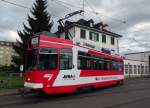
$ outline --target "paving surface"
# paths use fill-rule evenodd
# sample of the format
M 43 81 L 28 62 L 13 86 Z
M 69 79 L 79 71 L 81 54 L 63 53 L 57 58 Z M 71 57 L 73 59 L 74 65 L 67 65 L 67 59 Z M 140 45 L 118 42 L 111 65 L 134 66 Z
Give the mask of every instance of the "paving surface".
M 150 108 L 150 78 L 139 78 L 137 79 L 131 79 L 126 81 L 124 85 L 111 87 L 103 88 L 87 93 L 74 94 L 54 95 L 41 95 L 33 94 L 23 95 L 25 96 L 20 95 L 0 96 L 0 108 L 143 108 Z
M 16 89 L 4 89 L 0 88 L 0 96 L 1 96 L 14 95 L 20 93 L 18 91 L 20 90 Z

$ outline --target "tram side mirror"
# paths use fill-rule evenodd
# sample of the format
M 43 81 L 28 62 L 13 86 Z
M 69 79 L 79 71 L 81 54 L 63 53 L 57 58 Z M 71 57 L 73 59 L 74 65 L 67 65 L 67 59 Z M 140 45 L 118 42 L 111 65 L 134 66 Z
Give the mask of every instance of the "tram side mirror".
M 20 67 L 20 72 L 23 72 L 24 68 L 24 65 L 21 64 Z
M 20 67 L 19 71 L 20 69 L 20 77 L 24 77 L 23 76 L 24 65 L 21 64 Z

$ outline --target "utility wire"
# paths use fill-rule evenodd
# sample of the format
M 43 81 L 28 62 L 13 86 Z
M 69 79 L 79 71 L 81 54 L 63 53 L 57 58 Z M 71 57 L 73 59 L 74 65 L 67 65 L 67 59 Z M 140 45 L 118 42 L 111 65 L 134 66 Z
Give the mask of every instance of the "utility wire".
M 120 22 L 124 24 L 126 24 L 126 21 L 125 21 L 115 18 L 105 15 L 104 15 L 99 12 L 94 11 L 90 9 L 91 10 L 88 9 L 86 10 L 85 11 L 85 12 L 94 13 L 92 14 L 100 15 L 105 17 L 109 17 L 107 18 Z M 56 1 L 54 2 L 58 1 L 62 3 L 67 5 L 69 7 L 74 7 L 79 9 L 83 9 L 83 7 L 76 6 L 66 2 L 59 0 L 50 0 L 52 1 Z
M 5 0 L 1 0 L 1 1 L 6 3 L 9 4 L 19 7 L 30 10 L 30 8 L 22 5 L 11 2 Z M 61 17 L 53 14 L 50 14 L 56 18 L 60 18 Z
M 95 9 L 89 5 L 88 1 L 86 0 L 86 2 L 89 8 L 95 13 L 96 13 Z M 97 17 L 96 17 L 99 21 L 99 18 L 101 19 L 100 15 L 98 19 Z M 97 16 L 98 16 L 98 14 L 94 14 Z
M 52 0 L 50 1 L 57 2 L 55 1 L 61 2 L 61 3 L 66 5 L 70 7 L 78 8 L 79 9 L 83 9 L 83 7 L 73 5 L 69 3 L 59 0 Z
M 62 6 L 71 11 L 77 11 L 74 9 L 70 8 L 70 6 L 67 6 L 71 4 L 67 3 L 66 3 L 62 1 L 58 0 L 50 0 L 53 2 L 57 4 Z M 74 5 L 70 5 L 73 7 L 78 8 Z M 81 7 L 77 7 L 80 9 L 81 9 Z
M 76 6 L 62 1 L 58 0 L 50 0 L 53 1 L 58 4 L 63 6 L 70 10 L 74 10 L 70 8 L 68 6 L 69 5 L 72 7 L 78 8 L 82 9 L 82 7 Z M 31 9 L 30 8 L 22 5 L 11 2 L 10 2 L 6 0 L 0 0 L 3 2 L 13 5 L 23 8 L 27 9 Z M 90 8 L 92 9 L 87 11 L 91 11 L 89 12 L 94 13 L 97 15 L 101 13 L 96 12 L 91 6 Z M 121 34 L 126 34 L 139 32 L 141 31 L 134 31 L 132 32 L 123 33 Z M 53 14 L 50 14 L 56 18 L 60 18 L 61 17 Z M 86 3 L 88 3 L 88 6 L 89 4 L 86 0 Z M 100 15 L 104 16 L 106 15 L 102 15 L 102 14 Z M 62 2 L 63 4 L 61 4 Z M 63 5 L 64 3 L 65 5 Z M 66 4 L 67 6 L 65 6 Z M 115 18 L 114 20 L 116 20 Z M 119 21 L 121 21 L 120 19 Z M 58 3 L 58 1 L 59 1 L 59 2 Z M 61 3 L 60 4 L 60 2 L 61 2 Z M 108 16 L 107 15 L 107 17 L 108 17 Z M 118 19 L 117 18 L 117 20 L 118 20 Z
M 30 10 L 30 8 L 25 6 L 11 2 L 10 2 L 6 0 L 1 0 L 3 2 L 7 3 L 7 4 L 15 5 L 15 6 L 21 7 L 21 8 L 28 9 Z M 72 5 L 68 3 L 59 0 L 51 0 L 51 1 L 55 1 L 56 2 L 56 1 L 60 1 L 61 3 L 59 3 L 60 5 L 62 5 L 61 3 L 66 4 L 66 5 L 69 5 L 73 7 L 79 8 L 82 9 L 82 7 L 76 6 L 75 5 Z M 145 30 L 138 30 L 139 31 L 127 32 L 127 33 L 121 33 L 121 34 L 130 34 L 130 33 L 136 33 L 136 32 L 140 32 Z M 59 20 L 60 16 L 57 16 L 57 15 L 51 13 L 52 17 L 54 16 L 55 18 L 58 18 Z M 90 7 L 91 8 L 91 12 L 93 12 L 96 13 L 98 15 L 98 13 L 92 7 Z M 69 9 L 69 10 L 72 10 L 68 6 L 66 6 L 68 10 Z M 150 32 L 145 32 L 146 34 L 150 34 Z M 58 2 L 57 2 L 58 5 Z M 117 20 L 115 19 L 115 20 Z M 87 3 L 87 2 L 86 2 Z M 64 5 L 63 5 L 64 6 Z M 144 32 L 143 33 L 144 33 Z
M 104 15 L 99 12 L 88 10 L 86 11 L 90 11 L 88 12 L 93 13 L 97 15 L 103 16 L 115 21 L 122 22 L 120 23 L 126 24 L 126 21 L 125 21 L 118 19 L 105 15 Z
M 90 7 L 90 10 L 89 9 L 84 10 L 87 12 L 93 13 L 97 15 L 105 16 L 105 17 L 109 17 L 110 19 L 115 20 L 123 23 L 126 24 L 126 21 L 123 21 L 112 17 L 106 16 L 106 15 L 102 15 L 101 13 L 97 12 L 91 6 L 89 6 Z M 79 7 L 59 0 L 55 0 L 55 3 L 56 1 L 59 1 L 60 5 L 64 6 L 62 4 L 67 5 L 68 8 L 69 8 L 69 10 L 71 10 L 71 8 L 70 7 L 75 7 L 75 8 L 83 9 L 83 7 Z M 144 48 L 149 48 L 148 44 L 146 43 L 145 44 L 140 42 L 141 41 L 135 40 L 134 38 L 131 38 L 127 40 L 131 40 L 137 43 L 140 46 L 144 47 Z M 139 31 L 133 31 L 133 32 L 129 32 L 129 33 L 135 33 L 135 32 L 139 32 Z M 89 5 L 89 3 L 86 1 L 87 4 Z M 51 1 L 54 1 L 54 0 Z M 58 2 L 57 2 L 58 5 Z M 61 4 L 61 3 L 63 3 Z M 61 2 L 61 3 L 60 2 Z M 124 33 L 125 34 L 125 33 Z
M 140 33 L 150 34 L 150 32 L 147 31 L 149 30 L 145 30 L 144 29 L 140 30 L 137 30 L 129 32 L 130 31 L 126 32 L 120 32 L 120 34 L 127 35 L 128 34 L 133 34 L 138 33 L 142 34 Z M 140 28 L 134 27 L 138 29 Z
M 146 48 L 150 48 L 150 45 L 149 47 L 148 42 L 142 43 L 141 41 L 137 40 L 134 38 L 128 38 L 127 40 L 133 41 L 139 45 L 140 46 Z M 128 46 L 129 46 L 129 45 L 128 44 Z
M 145 30 L 136 30 L 138 31 L 128 32 L 120 33 L 125 35 L 127 34 L 136 33 L 141 33 L 150 34 L 150 32 L 148 32 Z
M 65 5 L 67 4 L 63 4 L 61 3 L 57 0 L 50 0 L 53 1 L 59 5 L 63 6 L 63 7 L 67 8 L 67 9 L 72 11 L 73 9 L 72 9 L 67 6 Z M 74 10 L 74 11 L 75 11 L 76 10 Z
M 3 2 L 13 5 L 23 8 L 27 9 L 31 9 L 30 8 L 22 5 L 11 2 L 4 0 L 0 0 Z

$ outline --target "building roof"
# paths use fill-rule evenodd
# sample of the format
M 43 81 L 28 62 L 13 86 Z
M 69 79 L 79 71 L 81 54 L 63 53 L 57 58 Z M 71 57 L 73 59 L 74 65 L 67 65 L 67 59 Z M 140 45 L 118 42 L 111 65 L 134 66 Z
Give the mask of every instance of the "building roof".
M 145 53 L 150 53 L 150 51 L 146 51 L 142 52 L 138 52 L 125 54 L 126 55 L 138 54 Z
M 65 23 L 65 27 L 63 30 L 60 25 L 58 28 L 58 32 L 56 33 L 61 33 L 67 30 L 68 29 L 72 28 L 72 27 L 76 26 L 87 29 L 91 30 L 105 34 L 120 38 L 121 37 L 123 36 L 118 34 L 117 34 L 113 32 L 109 31 L 105 29 L 100 29 L 100 25 L 101 26 L 104 24 L 102 22 L 95 24 L 94 25 L 94 21 L 91 19 L 92 20 L 87 20 L 81 19 L 76 22 L 66 21 Z M 106 23 L 105 26 L 108 26 Z
M 125 58 L 124 60 L 135 61 L 143 62 L 147 62 L 148 61 L 141 60 L 137 60 Z

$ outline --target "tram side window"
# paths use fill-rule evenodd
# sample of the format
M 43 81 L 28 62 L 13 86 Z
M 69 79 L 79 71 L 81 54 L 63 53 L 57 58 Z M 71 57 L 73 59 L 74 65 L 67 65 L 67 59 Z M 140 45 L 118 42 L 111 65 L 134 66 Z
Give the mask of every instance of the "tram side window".
M 96 59 L 94 59 L 93 62 L 93 69 L 96 70 L 100 70 L 100 66 L 102 63 L 102 62 Z
M 123 70 L 122 69 L 122 63 L 121 62 L 113 61 L 112 62 L 112 70 L 119 71 Z
M 73 59 L 72 55 L 73 57 L 72 53 L 72 49 L 61 49 L 60 54 L 61 54 L 60 57 L 60 69 L 63 70 L 72 69 L 73 63 L 72 64 L 73 60 L 71 59 Z
M 110 61 L 104 61 L 104 70 L 110 70 Z
M 88 57 L 91 57 L 87 54 L 83 52 L 78 52 L 78 69 L 84 69 L 82 70 L 90 69 L 91 65 L 90 62 L 90 58 Z
M 78 69 L 85 70 L 110 70 L 110 61 L 100 58 L 99 56 L 88 54 L 84 52 L 79 51 L 78 54 Z
M 57 51 L 58 53 L 58 50 L 54 48 L 42 48 L 40 49 L 39 60 L 39 69 L 44 70 L 52 70 L 57 68 L 58 55 Z
M 33 51 L 29 51 L 27 54 L 27 70 L 32 70 L 36 69 L 37 56 L 36 55 L 37 50 L 31 50 Z

